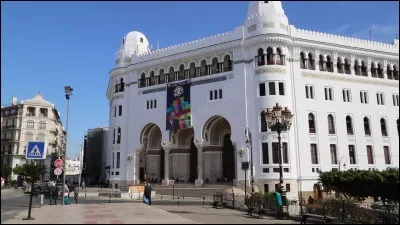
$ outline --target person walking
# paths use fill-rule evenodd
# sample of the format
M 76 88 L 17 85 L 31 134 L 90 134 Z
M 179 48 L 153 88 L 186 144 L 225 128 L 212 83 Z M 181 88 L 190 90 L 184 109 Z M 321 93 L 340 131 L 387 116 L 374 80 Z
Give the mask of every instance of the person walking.
M 77 185 L 74 189 L 74 196 L 75 202 L 77 205 L 78 201 L 79 188 Z
M 85 187 L 85 182 L 83 180 L 81 185 L 82 187 L 82 191 Z
M 152 189 L 150 185 L 151 184 L 147 184 L 145 187 L 144 193 L 144 197 L 146 198 L 148 205 L 152 206 L 151 205 L 151 193 Z

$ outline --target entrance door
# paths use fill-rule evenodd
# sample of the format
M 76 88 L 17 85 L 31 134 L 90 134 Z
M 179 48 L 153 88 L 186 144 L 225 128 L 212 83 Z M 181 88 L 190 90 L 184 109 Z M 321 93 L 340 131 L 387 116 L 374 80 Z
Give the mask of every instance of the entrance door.
M 144 167 L 140 167 L 140 169 L 139 178 L 140 182 L 144 181 Z
M 223 167 L 223 178 L 227 178 L 228 182 L 232 182 L 235 177 L 235 171 L 234 152 L 234 147 L 230 138 L 230 134 L 226 134 L 224 137 L 224 143 L 222 148 L 223 154 L 223 161 L 222 159 Z
M 195 182 L 195 180 L 197 177 L 197 159 L 198 154 L 197 149 L 193 141 L 194 141 L 194 139 L 193 137 L 191 141 L 190 156 L 190 171 L 189 182 Z

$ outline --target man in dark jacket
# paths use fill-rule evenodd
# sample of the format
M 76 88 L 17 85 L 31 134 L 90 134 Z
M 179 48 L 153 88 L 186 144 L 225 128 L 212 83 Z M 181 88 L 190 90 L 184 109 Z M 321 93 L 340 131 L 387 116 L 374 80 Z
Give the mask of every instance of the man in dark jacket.
M 151 205 L 151 195 L 152 189 L 150 185 L 151 184 L 147 184 L 145 187 L 144 191 L 144 195 L 148 200 L 148 204 Z

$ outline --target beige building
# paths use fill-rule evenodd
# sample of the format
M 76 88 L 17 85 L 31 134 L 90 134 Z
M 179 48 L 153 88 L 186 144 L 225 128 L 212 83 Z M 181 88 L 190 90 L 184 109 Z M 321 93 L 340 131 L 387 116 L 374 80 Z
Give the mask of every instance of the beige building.
M 2 168 L 7 167 L 13 168 L 19 165 L 26 163 L 26 146 L 28 141 L 45 141 L 47 144 L 47 157 L 43 161 L 47 166 L 48 170 L 44 178 L 46 180 L 53 178 L 53 161 L 64 153 L 65 145 L 65 132 L 62 126 L 59 113 L 53 103 L 45 100 L 39 92 L 31 99 L 17 101 L 17 97 L 13 97 L 10 105 L 1 106 L 1 164 Z M 12 173 L 11 179 L 15 180 L 18 177 Z

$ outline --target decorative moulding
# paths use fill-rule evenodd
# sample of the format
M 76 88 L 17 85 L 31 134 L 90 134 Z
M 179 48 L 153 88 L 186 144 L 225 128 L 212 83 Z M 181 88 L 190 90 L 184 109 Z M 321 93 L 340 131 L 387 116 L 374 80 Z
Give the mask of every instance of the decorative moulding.
M 399 83 L 397 82 L 390 82 L 379 79 L 371 78 L 359 77 L 361 76 L 355 77 L 354 75 L 354 78 L 347 75 L 348 76 L 340 76 L 330 73 L 326 75 L 319 74 L 303 73 L 302 72 L 302 76 L 308 78 L 313 78 L 331 80 L 338 81 L 355 83 L 373 85 L 380 85 L 392 87 L 399 87 Z
M 277 68 L 268 68 L 264 69 L 257 69 L 255 74 L 258 75 L 268 73 L 278 73 L 285 74 L 287 73 L 286 69 L 282 68 L 283 69 Z

